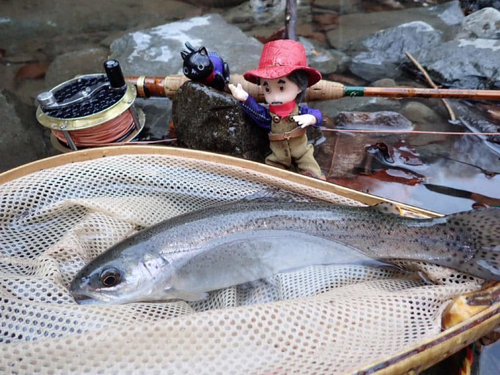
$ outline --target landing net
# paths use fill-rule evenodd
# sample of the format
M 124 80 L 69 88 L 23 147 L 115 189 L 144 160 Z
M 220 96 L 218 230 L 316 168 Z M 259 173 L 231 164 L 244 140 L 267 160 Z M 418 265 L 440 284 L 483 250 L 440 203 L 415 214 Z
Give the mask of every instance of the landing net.
M 291 273 L 276 275 L 273 283 L 260 285 L 254 289 L 235 287 L 213 292 L 207 300 L 199 302 L 141 303 L 106 306 L 79 306 L 67 290 L 73 276 L 88 262 L 117 242 L 143 228 L 177 215 L 224 202 L 235 201 L 270 187 L 287 187 L 288 191 L 342 205 L 362 205 L 356 201 L 266 174 L 230 165 L 167 155 L 120 155 L 64 165 L 28 175 L 0 186 L 0 373 L 5 374 L 276 374 L 337 374 L 349 372 L 438 334 L 441 330 L 441 313 L 452 297 L 478 288 L 478 281 L 439 267 L 416 265 L 437 283 L 432 286 L 418 277 L 398 270 L 377 269 L 359 265 L 310 267 Z

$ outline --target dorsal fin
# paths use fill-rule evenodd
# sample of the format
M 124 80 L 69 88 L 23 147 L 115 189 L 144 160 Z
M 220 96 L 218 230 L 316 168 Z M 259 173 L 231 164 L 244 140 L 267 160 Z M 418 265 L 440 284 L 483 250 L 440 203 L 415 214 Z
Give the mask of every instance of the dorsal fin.
M 393 203 L 387 202 L 381 202 L 370 207 L 385 214 L 390 214 L 398 216 L 404 216 L 400 207 L 397 205 Z

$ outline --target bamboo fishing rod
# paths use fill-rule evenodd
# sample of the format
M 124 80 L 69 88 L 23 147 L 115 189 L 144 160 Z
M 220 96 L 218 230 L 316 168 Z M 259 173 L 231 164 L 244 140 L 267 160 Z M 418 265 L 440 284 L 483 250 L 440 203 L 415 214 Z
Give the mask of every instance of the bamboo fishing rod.
M 345 97 L 376 97 L 399 98 L 443 98 L 458 99 L 481 100 L 500 100 L 500 90 L 480 90 L 458 89 L 435 89 L 413 88 L 396 87 L 392 88 L 346 86 L 336 82 L 322 80 L 309 88 L 304 101 L 321 101 L 339 99 Z M 136 77 L 125 77 L 127 81 L 135 85 L 139 97 L 166 97 L 172 99 L 175 95 L 176 91 L 189 79 L 182 75 L 170 75 L 166 77 L 148 77 L 144 76 Z M 241 84 L 244 90 L 256 98 L 258 102 L 265 102 L 263 92 L 260 86 L 251 83 L 245 80 L 242 75 L 233 75 L 230 82 L 236 85 Z

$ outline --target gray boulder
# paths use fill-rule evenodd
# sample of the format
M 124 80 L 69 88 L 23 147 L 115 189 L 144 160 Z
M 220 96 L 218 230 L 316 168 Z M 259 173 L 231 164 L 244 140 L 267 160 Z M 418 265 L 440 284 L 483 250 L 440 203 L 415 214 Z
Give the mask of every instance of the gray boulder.
M 182 74 L 182 60 L 180 52 L 185 49 L 184 42 L 190 42 L 194 47 L 205 46 L 209 52 L 216 52 L 229 64 L 231 73 L 242 73 L 255 68 L 258 64 L 262 48 L 262 44 L 254 38 L 247 37 L 241 30 L 234 26 L 228 25 L 219 14 L 212 14 L 201 17 L 196 17 L 132 33 L 114 41 L 111 45 L 111 58 L 119 60 L 126 75 L 136 75 L 165 76 L 171 74 Z
M 429 73 L 439 82 L 444 82 L 454 86 L 462 88 L 479 89 L 484 88 L 489 89 L 500 88 L 500 71 L 499 67 L 500 45 L 500 40 L 486 39 L 461 39 L 445 43 L 436 48 L 418 51 L 414 56 Z
M 367 113 L 363 112 L 340 112 L 336 117 L 336 128 L 345 129 L 374 130 L 410 130 L 414 128 L 412 122 L 402 115 L 398 113 L 390 111 L 382 111 L 380 112 Z
M 339 64 L 344 63 L 343 58 L 345 57 L 339 54 L 334 54 L 330 52 L 330 51 L 319 46 L 307 39 L 299 36 L 298 40 L 305 48 L 309 66 L 315 68 L 323 74 L 328 74 L 336 72 Z
M 485 8 L 466 17 L 462 25 L 458 38 L 473 38 L 496 39 L 500 39 L 500 11 L 493 8 Z
M 400 101 L 392 99 L 373 97 L 353 97 L 355 98 L 346 97 L 341 99 L 318 102 L 313 104 L 313 107 L 319 109 L 324 116 L 336 117 L 339 112 L 346 111 L 374 112 L 381 111 L 398 111 L 401 107 Z
M 0 90 L 0 117 L 2 120 L 0 136 L 0 172 L 19 166 L 38 159 L 54 155 L 55 151 L 48 145 L 48 132 L 37 122 L 34 111 L 32 108 L 23 104 L 5 90 Z
M 438 113 L 428 106 L 422 103 L 415 101 L 410 101 L 404 105 L 400 113 L 402 115 L 414 123 L 420 123 L 424 122 L 430 124 L 436 124 L 441 122 L 442 120 Z
M 226 154 L 256 161 L 263 161 L 269 149 L 269 145 L 266 131 L 250 121 L 246 116 L 238 101 L 228 94 L 219 92 L 201 84 L 187 81 L 178 91 L 173 101 L 172 114 L 178 141 L 180 145 L 188 148 Z
M 172 20 L 186 17 L 186 14 L 195 12 L 200 8 L 182 1 L 168 0 L 152 0 L 142 3 L 95 0 L 82 1 L 78 0 L 53 1 L 42 1 L 27 2 L 17 1 L 2 1 L 0 16 L 0 45 L 8 45 L 10 40 L 33 39 L 39 36 L 50 38 L 66 34 L 93 33 L 100 31 L 109 31 L 129 29 L 145 22 L 153 24 L 159 24 Z
M 401 62 L 407 60 L 406 51 L 412 54 L 424 48 L 432 48 L 438 45 L 441 41 L 441 32 L 436 30 L 430 25 L 424 22 L 419 21 L 415 21 L 392 28 L 380 31 L 371 35 L 361 43 L 369 51 L 360 53 L 353 58 L 350 69 L 353 73 L 364 79 L 371 81 L 381 78 L 386 77 L 394 78 L 400 74 L 398 66 Z
M 434 7 L 428 8 L 414 8 L 395 11 L 350 14 L 339 17 L 338 21 L 339 23 L 338 28 L 332 30 L 327 33 L 328 39 L 332 47 L 341 50 L 346 50 L 355 47 L 362 40 L 368 36 L 380 30 L 391 28 L 403 24 L 415 21 L 421 21 L 427 23 L 437 30 L 443 31 L 447 35 L 453 36 L 455 26 L 460 26 L 465 17 L 463 14 L 457 0 Z
M 63 82 L 71 79 L 78 75 L 96 73 L 104 73 L 103 63 L 107 60 L 108 53 L 109 53 L 108 49 L 101 47 L 96 47 L 68 53 L 60 55 L 52 62 L 47 71 L 45 78 L 46 86 L 52 88 Z

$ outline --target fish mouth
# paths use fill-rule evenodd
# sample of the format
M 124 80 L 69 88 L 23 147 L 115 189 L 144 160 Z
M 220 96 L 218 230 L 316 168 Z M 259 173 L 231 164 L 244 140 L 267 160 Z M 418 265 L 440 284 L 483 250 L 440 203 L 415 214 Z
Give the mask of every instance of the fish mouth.
M 77 304 L 81 305 L 85 305 L 96 304 L 100 302 L 96 300 L 89 296 L 85 294 L 75 293 L 77 292 L 71 292 L 72 295 Z

